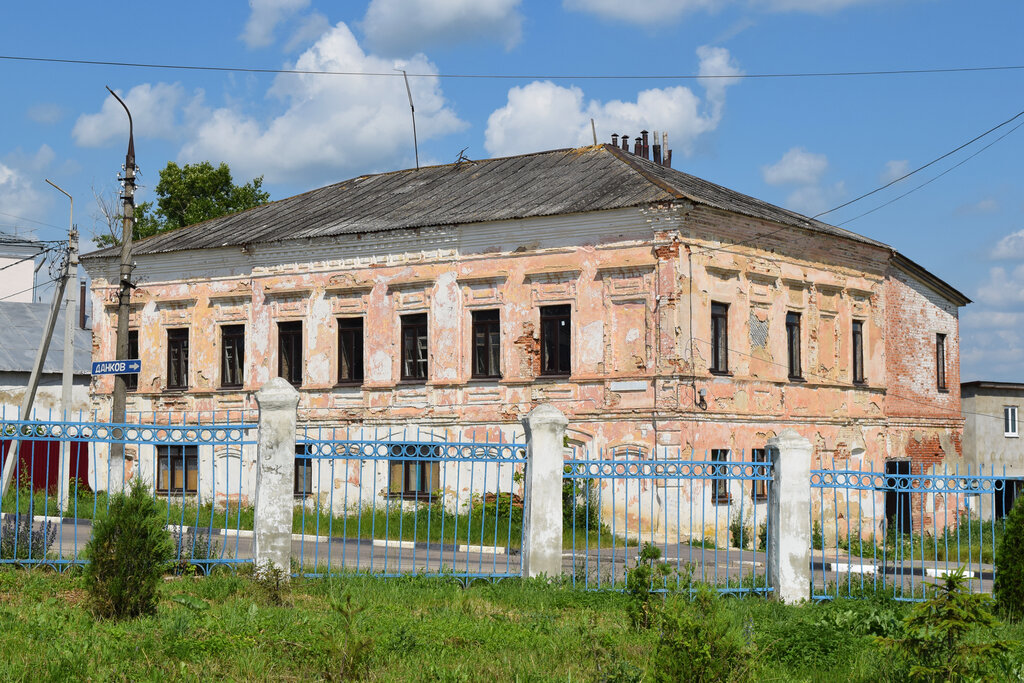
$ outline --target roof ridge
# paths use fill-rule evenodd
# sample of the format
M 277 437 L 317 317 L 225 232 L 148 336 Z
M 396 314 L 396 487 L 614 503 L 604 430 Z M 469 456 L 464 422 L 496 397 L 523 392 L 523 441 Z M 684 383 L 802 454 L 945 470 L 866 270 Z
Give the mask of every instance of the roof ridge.
M 634 170 L 649 182 L 666 191 L 673 195 L 677 199 L 688 199 L 683 193 L 669 183 L 655 176 L 634 161 L 639 158 L 623 150 L 618 147 L 609 143 L 604 143 L 599 146 L 609 152 L 616 158 Z

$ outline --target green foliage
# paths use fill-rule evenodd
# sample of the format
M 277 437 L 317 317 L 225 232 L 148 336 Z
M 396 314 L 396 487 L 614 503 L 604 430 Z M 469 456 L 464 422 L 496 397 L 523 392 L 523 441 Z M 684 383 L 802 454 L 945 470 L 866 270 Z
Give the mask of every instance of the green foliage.
M 257 598 L 262 604 L 278 607 L 289 605 L 291 596 L 291 587 L 288 574 L 269 561 L 261 565 L 248 564 L 242 567 L 239 573 L 250 582 L 250 594 Z
M 172 527 L 172 533 L 175 563 L 174 569 L 175 573 L 194 573 L 196 566 L 206 560 L 219 558 L 221 547 L 219 542 L 211 539 L 209 527 L 205 526 L 193 526 L 191 527 Z
M 135 226 L 132 239 L 140 239 L 164 232 L 244 210 L 266 203 L 270 195 L 262 189 L 262 175 L 243 185 L 235 185 L 228 165 L 222 162 L 216 168 L 208 161 L 179 166 L 172 160 L 159 174 L 160 180 L 156 186 L 157 202 L 142 202 L 135 207 Z M 101 234 L 94 239 L 99 246 L 112 246 L 120 243 L 113 234 Z
M 650 628 L 657 618 L 662 598 L 651 593 L 657 579 L 664 583 L 671 571 L 670 564 L 660 561 L 661 549 L 646 542 L 635 559 L 635 566 L 627 572 L 625 591 L 631 600 L 627 609 L 633 629 L 641 630 Z
M 757 534 L 758 540 L 758 550 L 762 551 L 766 550 L 767 542 L 767 522 L 763 522 L 759 525 Z
M 730 546 L 743 549 L 749 548 L 752 541 L 752 527 L 743 523 L 743 519 L 738 515 L 732 519 L 729 526 L 730 538 Z
M 563 529 L 567 530 L 574 529 L 578 531 L 599 531 L 602 527 L 600 515 L 600 503 L 598 498 L 599 484 L 598 480 L 563 478 L 562 491 L 562 509 Z
M 677 596 L 663 615 L 662 636 L 655 655 L 655 681 L 694 681 L 699 682 L 744 680 L 749 678 L 749 669 L 754 649 L 743 630 L 722 605 L 722 599 L 713 591 L 703 589 L 696 594 L 692 603 Z
M 330 680 L 362 680 L 369 675 L 369 658 L 372 653 L 374 643 L 373 639 L 359 633 L 357 626 L 357 618 L 365 607 L 354 604 L 351 594 L 346 593 L 339 599 L 335 598 L 331 600 L 331 607 L 338 626 L 323 634 L 333 644 L 331 656 L 332 669 L 326 672 L 326 678 Z M 407 633 L 405 640 L 409 639 Z
M 84 551 L 89 563 L 85 568 L 84 576 L 93 609 L 99 616 L 111 618 L 126 618 L 155 613 L 162 574 L 175 554 L 169 532 L 164 528 L 163 511 L 143 484 L 134 481 L 128 494 L 123 493 L 112 496 L 107 516 L 94 523 L 92 537 Z
M 996 574 L 994 582 L 994 594 L 998 611 L 1011 621 L 1021 621 L 1024 617 L 1024 497 L 1019 497 L 1005 520 L 1004 533 L 995 558 Z
M 44 520 L 40 526 L 36 529 L 32 512 L 10 515 L 0 527 L 0 559 L 9 560 L 44 560 L 56 536 L 57 530 L 57 525 Z
M 1001 641 L 989 641 L 984 638 L 998 621 L 989 610 L 990 597 L 966 592 L 964 570 L 962 568 L 944 578 L 943 583 L 929 599 L 915 606 L 904 621 L 905 634 L 901 637 L 880 637 L 876 640 L 885 650 L 894 654 L 898 662 L 904 666 L 912 679 L 930 681 L 995 680 L 995 668 L 1002 663 L 1010 649 L 1008 643 Z

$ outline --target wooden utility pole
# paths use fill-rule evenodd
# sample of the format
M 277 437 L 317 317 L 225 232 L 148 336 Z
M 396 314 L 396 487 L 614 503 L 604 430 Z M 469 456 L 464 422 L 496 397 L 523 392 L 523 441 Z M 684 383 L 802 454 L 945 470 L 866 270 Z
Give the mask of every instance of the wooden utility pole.
M 128 338 L 132 282 L 132 243 L 134 224 L 134 196 L 136 171 L 133 135 L 133 124 L 130 111 L 122 99 L 108 86 L 107 90 L 113 95 L 125 110 L 129 119 L 129 141 L 124 168 L 124 176 L 119 178 L 123 185 L 123 217 L 120 259 L 118 307 L 115 360 L 128 359 Z M 114 389 L 112 401 L 111 423 L 125 423 L 126 387 L 123 375 L 114 375 Z M 118 459 L 123 458 L 123 443 L 111 443 L 111 458 Z

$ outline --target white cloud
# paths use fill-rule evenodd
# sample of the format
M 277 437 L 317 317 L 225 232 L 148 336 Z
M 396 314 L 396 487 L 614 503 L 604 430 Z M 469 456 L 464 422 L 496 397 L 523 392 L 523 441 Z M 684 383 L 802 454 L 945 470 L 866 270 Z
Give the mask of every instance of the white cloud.
M 126 95 L 122 92 L 117 93 L 124 99 L 132 114 L 135 136 L 142 137 L 173 139 L 180 134 L 180 124 L 177 114 L 180 107 L 187 103 L 184 88 L 178 83 L 170 84 L 161 82 L 154 84 L 145 83 L 132 88 Z M 85 147 L 100 147 L 116 141 L 126 141 L 128 132 L 128 120 L 123 108 L 114 98 L 108 95 L 98 113 L 80 115 L 73 128 L 72 135 L 76 144 Z
M 774 164 L 762 166 L 762 175 L 765 182 L 770 185 L 803 184 L 817 184 L 829 166 L 826 155 L 812 153 L 801 147 L 793 147 L 785 153 L 779 161 Z
M 54 161 L 55 153 L 48 145 L 43 144 L 33 155 L 26 155 L 18 151 L 7 156 L 0 164 L 0 212 L 6 215 L 0 215 L 0 222 L 7 224 L 19 224 L 15 216 L 30 218 L 40 216 L 41 208 L 49 204 L 51 197 L 41 192 L 44 187 L 43 171 Z
M 727 78 L 701 81 L 705 88 L 704 100 L 688 88 L 681 86 L 640 91 L 635 102 L 614 100 L 603 103 L 595 100 L 587 102 L 581 88 L 560 86 L 548 81 L 538 81 L 509 89 L 506 105 L 491 113 L 485 133 L 485 147 L 492 157 L 591 144 L 593 140 L 590 123 L 592 117 L 597 127 L 599 140 L 605 140 L 613 133 L 636 135 L 642 129 L 664 131 L 670 134 L 670 147 L 685 154 L 690 153 L 697 138 L 716 129 L 721 120 L 727 88 L 738 79 Z M 741 74 L 726 49 L 703 46 L 697 49 L 701 73 Z
M 303 45 L 314 41 L 329 31 L 331 28 L 330 22 L 325 15 L 317 11 L 313 11 L 301 19 L 289 38 L 284 47 L 285 52 L 291 52 Z
M 909 170 L 909 164 L 908 160 L 891 160 L 886 163 L 885 168 L 880 175 L 880 181 L 883 183 L 889 183 L 907 174 Z
M 1009 271 L 1002 267 L 994 267 L 989 270 L 989 280 L 978 288 L 977 299 L 984 304 L 999 307 L 1011 306 L 1024 303 L 1024 262 Z
M 719 0 L 633 0 L 627 3 L 620 0 L 563 0 L 563 5 L 566 9 L 591 13 L 609 20 L 624 20 L 634 23 L 652 25 L 675 20 L 686 13 L 698 10 L 708 10 L 712 11 L 725 4 Z
M 1024 312 L 980 310 L 972 310 L 973 306 L 963 313 L 961 319 L 961 359 L 963 380 L 980 379 L 1014 381 L 1024 381 Z
M 342 77 L 284 74 L 277 76 L 268 94 L 284 102 L 284 112 L 264 122 L 237 106 L 222 107 L 195 117 L 198 123 L 178 156 L 182 162 L 206 159 L 227 161 L 239 177 L 262 175 L 270 182 L 320 183 L 334 181 L 349 173 L 392 168 L 401 162 L 411 165 L 412 151 L 410 111 L 402 77 Z M 295 69 L 392 73 L 395 63 L 363 52 L 347 25 L 339 23 L 296 59 Z M 419 142 L 465 128 L 443 95 L 438 77 L 410 78 L 416 109 Z M 415 73 L 437 73 L 436 67 L 420 54 L 403 66 Z
M 991 254 L 991 258 L 996 259 L 1017 259 L 1024 260 L 1024 228 L 1022 230 L 1012 233 L 1002 238 L 996 245 Z
M 999 210 L 999 205 L 995 198 L 990 197 L 986 197 L 974 203 L 959 206 L 954 210 L 954 214 L 961 216 L 978 214 L 993 213 Z
M 240 37 L 249 48 L 265 47 L 273 43 L 275 30 L 277 25 L 308 6 L 310 0 L 249 0 L 251 12 L 243 31 Z
M 795 11 L 822 14 L 840 10 L 853 5 L 874 3 L 881 0 L 676 0 L 633 0 L 627 3 L 620 0 L 563 0 L 564 9 L 591 13 L 607 20 L 626 21 L 636 24 L 653 26 L 673 22 L 686 14 L 700 11 L 715 12 L 730 4 L 741 4 L 768 12 L 784 12 Z
M 522 28 L 522 16 L 518 10 L 521 0 L 372 0 L 361 25 L 369 46 L 382 54 L 400 56 L 409 56 L 429 47 L 471 40 L 494 40 L 509 49 L 520 41 Z
M 32 106 L 27 111 L 27 116 L 34 122 L 46 125 L 51 125 L 60 121 L 65 115 L 64 109 L 58 105 L 53 103 L 41 103 Z

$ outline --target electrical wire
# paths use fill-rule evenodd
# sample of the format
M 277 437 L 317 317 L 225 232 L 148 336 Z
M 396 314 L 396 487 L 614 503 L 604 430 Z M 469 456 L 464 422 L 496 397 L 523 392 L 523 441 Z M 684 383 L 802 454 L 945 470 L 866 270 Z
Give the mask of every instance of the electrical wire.
M 1 267 L 0 266 L 0 271 L 2 271 L 26 261 L 33 260 L 38 257 L 46 254 L 54 250 L 56 248 L 52 246 L 48 248 L 43 250 L 36 254 L 31 255 L 18 260 Z
M 1024 65 L 998 65 L 992 66 L 851 71 L 736 74 L 666 74 L 662 75 L 642 74 L 510 74 L 408 73 L 408 77 L 463 79 L 528 80 L 692 80 L 850 77 L 990 72 L 1024 70 Z M 402 77 L 402 72 L 369 72 L 242 67 L 133 62 L 10 55 L 0 55 L 0 60 L 45 63 L 179 70 L 268 74 L 319 75 L 339 76 Z
M 50 284 L 57 282 L 61 278 L 55 278 L 42 283 L 37 284 L 23 290 L 6 295 L 7 296 L 0 297 L 0 301 L 3 301 L 12 297 L 31 291 L 35 289 L 44 287 Z
M 965 148 L 1019 118 L 1024 116 L 1024 109 L 966 142 L 919 167 L 887 183 L 842 204 L 810 217 L 812 221 L 873 195 L 891 186 L 904 180 Z M 922 185 L 870 211 L 850 219 L 839 225 L 850 222 L 890 204 L 935 180 L 961 165 L 1019 128 L 1019 124 L 1006 133 L 968 157 Z M 775 229 L 755 235 L 749 239 L 729 244 L 728 247 L 736 247 L 756 242 L 792 228 L 789 224 Z M 709 247 L 697 252 L 697 254 L 712 253 L 720 251 L 728 251 L 727 246 Z
M 2 215 L 19 220 L 33 223 L 47 227 L 50 227 L 60 229 L 65 229 L 64 227 L 29 218 L 17 215 L 2 211 L 0 211 L 0 215 Z
M 1024 125 L 1023 121 L 999 137 L 954 165 L 923 183 L 916 186 L 910 190 L 870 210 L 837 224 L 840 226 L 847 224 L 881 209 L 913 193 L 945 175 L 973 158 L 1012 133 Z

